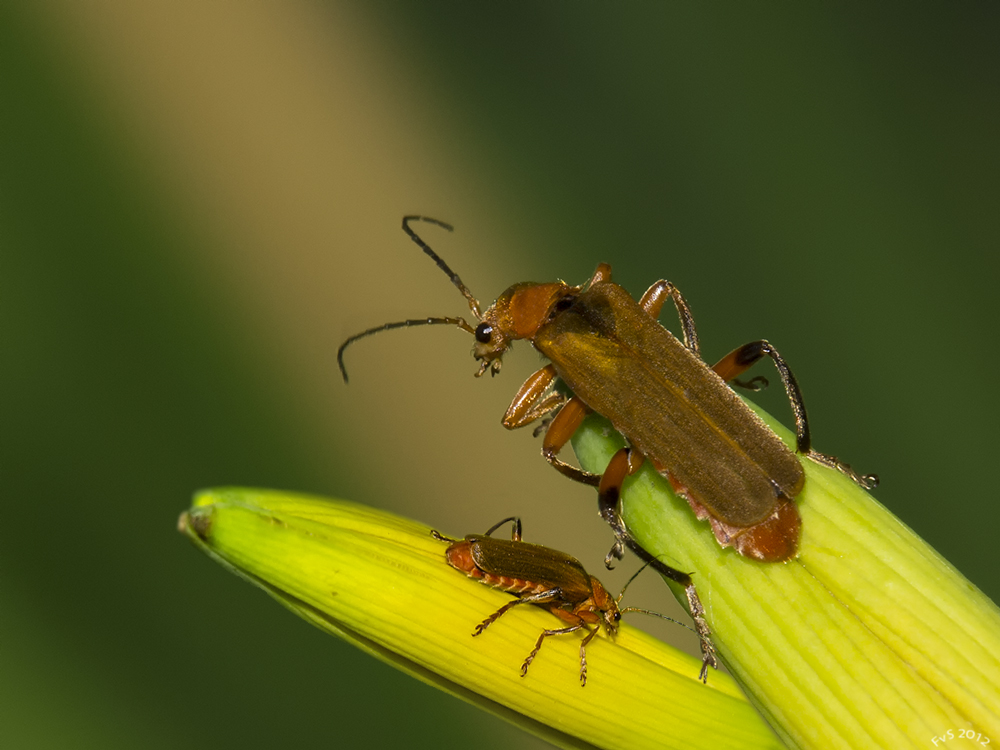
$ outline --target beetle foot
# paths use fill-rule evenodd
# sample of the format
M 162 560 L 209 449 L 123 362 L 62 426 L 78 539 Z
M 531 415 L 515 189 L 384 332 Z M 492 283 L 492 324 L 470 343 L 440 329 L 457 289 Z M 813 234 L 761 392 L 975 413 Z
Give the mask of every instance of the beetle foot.
M 689 583 L 685 588 L 691 616 L 695 626 L 695 630 L 699 637 L 702 655 L 702 665 L 699 676 L 703 683 L 707 683 L 708 668 L 718 669 L 718 664 L 715 647 L 711 637 L 711 631 L 705 618 L 705 611 L 693 583 Z
M 876 488 L 879 484 L 879 479 L 878 475 L 873 473 L 869 474 L 861 475 L 854 471 L 852 467 L 834 456 L 824 454 L 814 450 L 809 450 L 805 455 L 814 461 L 820 464 L 837 470 L 849 478 L 862 488 L 866 490 L 871 490 Z
M 538 426 L 534 427 L 532 434 L 533 438 L 537 438 L 541 435 L 547 430 L 549 425 L 552 421 L 552 417 L 546 417 L 541 420 Z
M 625 544 L 622 539 L 618 539 L 607 554 L 605 560 L 605 565 L 608 570 L 613 570 L 616 561 L 623 559 L 624 555 Z
M 769 387 L 769 382 L 765 376 L 757 376 L 746 381 L 739 379 L 734 379 L 728 382 L 734 385 L 752 392 L 759 392 Z
M 528 669 L 538 652 L 540 647 L 536 646 L 531 652 L 528 656 L 523 663 L 521 667 L 520 674 L 522 678 L 526 676 Z

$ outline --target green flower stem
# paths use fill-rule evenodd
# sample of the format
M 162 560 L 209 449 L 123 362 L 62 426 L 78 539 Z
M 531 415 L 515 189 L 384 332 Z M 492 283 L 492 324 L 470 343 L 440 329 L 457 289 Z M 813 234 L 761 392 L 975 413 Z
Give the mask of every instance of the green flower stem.
M 807 485 L 797 500 L 802 518 L 800 555 L 786 564 L 758 563 L 718 545 L 706 521 L 698 522 L 688 504 L 647 464 L 625 483 L 621 508 L 627 526 L 640 544 L 672 566 L 693 573 L 720 656 L 777 733 L 793 748 L 929 748 L 950 730 L 971 729 L 1000 743 L 1000 609 L 869 494 L 839 472 L 803 459 Z M 582 467 L 599 473 L 624 442 L 603 418 L 591 416 L 572 441 Z M 793 445 L 792 435 L 765 413 L 754 407 L 787 444 Z M 687 599 L 675 588 L 682 605 Z
M 625 624 L 614 640 L 599 636 L 588 646 L 588 683 L 582 689 L 579 682 L 579 634 L 549 638 L 523 679 L 518 670 L 542 629 L 561 626 L 552 614 L 532 605 L 513 609 L 474 639 L 472 629 L 512 597 L 475 582 L 447 565 L 444 558 L 445 544 L 432 538 L 426 526 L 363 506 L 287 493 L 244 489 L 220 489 L 198 493 L 191 510 L 180 517 L 180 529 L 208 555 L 261 588 L 298 615 L 417 678 L 502 717 L 564 748 L 778 748 L 782 745 L 728 677 L 713 672 L 707 687 L 697 680 L 700 662 Z

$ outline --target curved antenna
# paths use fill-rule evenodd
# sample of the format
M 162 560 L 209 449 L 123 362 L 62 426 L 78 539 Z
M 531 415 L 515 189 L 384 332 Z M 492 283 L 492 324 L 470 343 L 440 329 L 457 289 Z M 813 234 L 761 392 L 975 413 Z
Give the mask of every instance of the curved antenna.
M 636 612 L 660 618 L 677 624 L 693 632 L 698 633 L 695 629 L 686 624 L 675 619 L 654 611 L 635 607 L 627 607 L 625 608 L 619 608 L 619 613 L 623 615 L 628 612 Z M 634 573 L 625 584 L 616 600 L 616 605 L 619 604 L 624 595 L 626 590 L 633 580 L 649 566 L 657 558 L 653 557 Z
M 650 610 L 632 607 L 626 607 L 619 610 L 622 615 L 628 612 L 637 612 L 657 617 L 671 622 L 681 626 L 695 633 L 698 633 L 695 629 L 686 624 L 675 619 Z
M 342 343 L 337 352 L 337 360 L 344 382 L 348 384 L 348 375 L 343 360 L 343 353 L 348 346 L 358 340 L 382 331 L 414 326 L 444 324 L 449 325 L 454 325 L 474 335 L 476 330 L 462 318 L 446 317 L 430 317 L 422 319 L 413 319 L 389 323 L 374 327 L 352 336 Z
M 427 255 L 433 259 L 438 266 L 449 278 L 467 300 L 473 315 L 479 320 L 483 320 L 479 302 L 458 276 L 441 257 L 436 254 L 433 250 L 408 224 L 412 221 L 421 221 L 437 225 L 449 231 L 453 231 L 453 227 L 449 224 L 433 218 L 417 215 L 403 216 L 402 227 L 406 233 Z
M 636 571 L 628 580 L 623 587 L 620 593 L 616 599 L 616 604 L 620 603 L 628 587 L 635 579 L 641 573 L 657 558 L 653 557 L 653 558 L 645 562 L 645 564 Z

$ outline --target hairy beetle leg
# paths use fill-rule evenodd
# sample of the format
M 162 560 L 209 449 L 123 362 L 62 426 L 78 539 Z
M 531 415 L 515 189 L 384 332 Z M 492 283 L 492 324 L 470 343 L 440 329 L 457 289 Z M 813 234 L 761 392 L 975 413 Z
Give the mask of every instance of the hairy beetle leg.
M 487 618 L 476 627 L 473 633 L 474 637 L 482 634 L 486 629 L 490 625 L 513 607 L 523 604 L 539 604 L 553 599 L 557 599 L 562 595 L 562 590 L 558 588 L 553 588 L 540 593 L 522 597 L 511 601 L 503 606 L 493 614 Z
M 847 464 L 832 456 L 813 450 L 808 419 L 801 391 L 795 378 L 787 364 L 775 348 L 767 340 L 758 340 L 746 344 L 734 350 L 720 360 L 712 369 L 727 382 L 735 380 L 764 356 L 770 357 L 774 363 L 789 399 L 795 421 L 797 451 L 820 464 L 838 470 L 864 489 L 872 489 L 878 485 L 878 476 L 874 474 L 859 475 Z M 736 381 L 740 385 L 754 384 L 758 379 L 754 378 L 747 384 Z

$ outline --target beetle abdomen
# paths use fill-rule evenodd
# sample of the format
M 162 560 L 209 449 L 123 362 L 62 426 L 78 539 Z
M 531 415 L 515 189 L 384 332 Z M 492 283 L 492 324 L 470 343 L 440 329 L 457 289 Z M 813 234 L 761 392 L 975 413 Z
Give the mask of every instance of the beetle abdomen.
M 547 585 L 522 579 L 497 575 L 480 571 L 478 575 L 470 575 L 470 577 L 480 578 L 481 582 L 492 587 L 517 595 L 541 593 L 541 592 L 550 589 Z
M 446 551 L 446 559 L 451 566 L 486 585 L 517 595 L 539 593 L 552 587 L 544 583 L 530 581 L 523 578 L 513 577 L 486 571 L 475 562 L 472 547 L 474 543 L 468 540 L 462 540 L 451 545 Z

